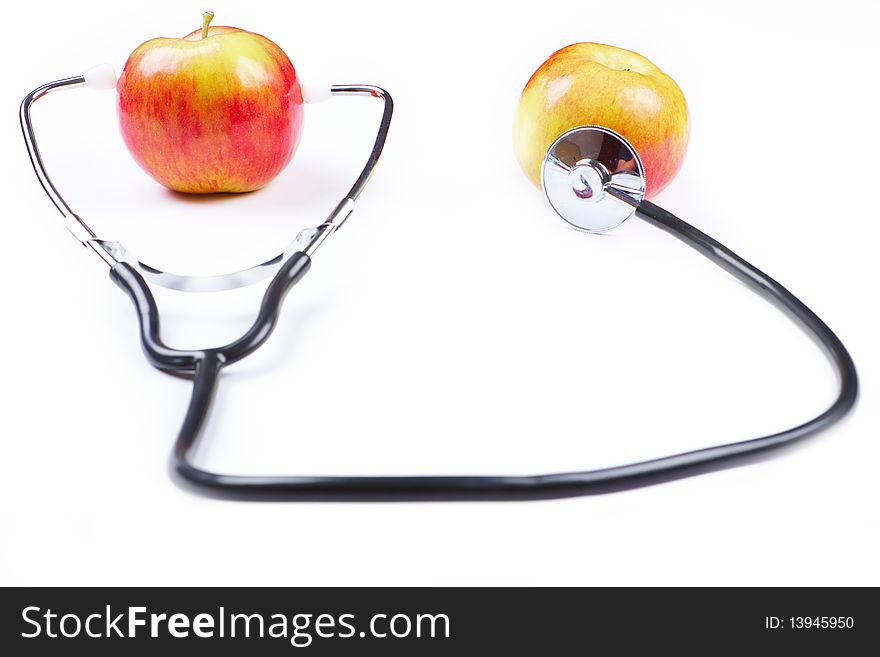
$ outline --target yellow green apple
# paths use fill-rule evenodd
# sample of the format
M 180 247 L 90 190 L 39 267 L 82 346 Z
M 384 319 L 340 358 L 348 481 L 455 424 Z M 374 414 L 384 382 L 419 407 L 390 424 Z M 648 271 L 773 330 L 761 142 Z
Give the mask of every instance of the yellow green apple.
M 685 155 L 689 134 L 689 118 L 686 100 L 677 83 L 644 57 L 632 51 L 596 43 L 577 43 L 558 50 L 535 71 L 522 92 L 515 114 L 513 136 L 516 157 L 527 177 L 539 188 L 542 161 L 548 148 L 561 133 L 578 126 L 595 125 L 609 128 L 624 136 L 634 147 L 640 156 L 645 170 L 647 187 L 646 196 L 651 198 L 665 188 L 680 168 Z
M 205 13 L 203 27 L 182 38 L 155 38 L 144 43 L 129 56 L 117 85 L 119 122 L 124 141 L 141 168 L 168 188 L 187 193 L 246 192 L 262 188 L 289 163 L 302 135 L 303 101 L 300 83 L 291 61 L 279 46 L 261 35 L 235 28 L 208 26 L 214 13 Z

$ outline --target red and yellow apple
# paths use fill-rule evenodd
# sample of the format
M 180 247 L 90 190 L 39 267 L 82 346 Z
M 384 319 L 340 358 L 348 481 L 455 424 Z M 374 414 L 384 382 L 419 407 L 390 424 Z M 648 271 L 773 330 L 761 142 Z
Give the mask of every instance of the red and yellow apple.
M 572 128 L 584 125 L 597 125 L 616 131 L 627 139 L 640 155 L 646 173 L 647 197 L 651 198 L 664 189 L 680 168 L 686 151 L 689 133 L 689 115 L 684 95 L 674 80 L 641 55 L 621 48 L 593 43 L 578 43 L 563 48 L 552 55 L 534 73 L 524 88 L 515 114 L 513 134 L 515 153 L 521 167 L 530 180 L 539 188 L 541 167 L 546 151 L 559 135 Z
M 207 12 L 202 28 L 182 38 L 156 38 L 143 43 L 129 56 L 117 85 L 119 122 L 124 142 L 139 165 L 158 182 L 173 190 L 190 193 L 247 192 L 262 188 L 290 162 L 301 137 L 303 118 L 302 93 L 295 69 L 282 49 L 264 36 L 232 27 L 209 27 L 213 13 Z

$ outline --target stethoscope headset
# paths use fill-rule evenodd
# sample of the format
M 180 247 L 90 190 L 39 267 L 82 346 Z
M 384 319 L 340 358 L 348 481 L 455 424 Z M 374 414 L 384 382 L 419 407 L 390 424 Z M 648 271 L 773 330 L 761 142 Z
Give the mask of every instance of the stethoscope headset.
M 268 339 L 278 321 L 279 311 L 287 293 L 308 272 L 315 252 L 350 216 L 379 159 L 391 123 L 393 104 L 388 91 L 372 85 L 337 85 L 311 96 L 317 101 L 327 97 L 366 96 L 382 101 L 384 109 L 372 151 L 358 179 L 321 225 L 301 231 L 288 247 L 274 258 L 244 270 L 217 276 L 188 276 L 169 273 L 141 262 L 118 242 L 101 239 L 69 207 L 48 176 L 38 149 L 31 118 L 32 104 L 49 93 L 83 86 L 99 89 L 113 89 L 117 80 L 112 68 L 105 64 L 76 76 L 44 84 L 27 95 L 21 105 L 20 119 L 25 142 L 37 177 L 74 237 L 108 265 L 111 280 L 129 296 L 137 313 L 143 350 L 150 363 L 162 372 L 193 379 L 191 399 L 173 449 L 172 469 L 181 482 L 218 497 L 253 500 L 393 501 L 416 500 L 507 500 L 553 498 L 604 493 L 654 484 L 739 465 L 810 436 L 840 420 L 854 405 L 859 391 L 855 365 L 843 344 L 823 321 L 787 289 L 711 237 L 645 199 L 646 177 L 639 154 L 623 136 L 602 126 L 579 126 L 560 134 L 546 152 L 541 173 L 543 190 L 552 208 L 568 223 L 585 232 L 608 232 L 634 215 L 683 241 L 788 314 L 825 350 L 839 377 L 839 395 L 825 411 L 803 424 L 770 435 L 613 467 L 587 471 L 518 476 L 252 476 L 213 473 L 193 464 L 193 453 L 208 415 L 222 369 L 250 355 Z M 195 350 L 178 350 L 165 345 L 160 334 L 160 315 L 148 283 L 186 292 L 221 291 L 249 285 L 272 275 L 253 325 L 238 339 L 224 346 Z

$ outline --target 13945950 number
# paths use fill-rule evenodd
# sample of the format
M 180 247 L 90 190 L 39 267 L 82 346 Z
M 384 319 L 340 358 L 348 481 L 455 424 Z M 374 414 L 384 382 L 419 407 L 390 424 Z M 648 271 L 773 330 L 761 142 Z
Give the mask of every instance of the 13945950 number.
M 793 616 L 788 619 L 790 628 L 795 629 L 852 629 L 854 625 L 854 621 L 853 617 L 845 616 Z

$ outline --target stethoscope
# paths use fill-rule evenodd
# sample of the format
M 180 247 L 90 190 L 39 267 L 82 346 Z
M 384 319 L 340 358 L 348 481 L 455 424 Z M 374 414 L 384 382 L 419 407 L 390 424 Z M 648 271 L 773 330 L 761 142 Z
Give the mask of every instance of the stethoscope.
M 609 231 L 635 215 L 682 240 L 793 317 L 824 349 L 840 376 L 838 397 L 825 411 L 801 425 L 765 436 L 599 470 L 520 476 L 250 476 L 213 473 L 193 464 L 193 452 L 205 424 L 222 369 L 250 355 L 268 339 L 276 324 L 285 295 L 309 270 L 314 253 L 350 216 L 379 159 L 390 125 L 394 103 L 386 90 L 370 85 L 338 85 L 311 95 L 316 101 L 331 96 L 365 96 L 382 100 L 384 109 L 372 151 L 356 182 L 321 225 L 301 231 L 289 247 L 274 258 L 241 271 L 215 276 L 186 276 L 165 272 L 140 261 L 118 242 L 101 239 L 69 207 L 48 176 L 37 146 L 30 114 L 33 103 L 49 93 L 82 86 L 100 89 L 114 89 L 116 80 L 112 67 L 103 64 L 80 75 L 44 84 L 25 96 L 20 112 L 23 135 L 37 177 L 72 235 L 108 265 L 111 280 L 129 296 L 137 313 L 143 350 L 150 363 L 162 372 L 193 379 L 191 399 L 172 453 L 172 469 L 182 482 L 217 496 L 240 499 L 321 500 L 504 500 L 553 498 L 603 493 L 649 485 L 743 464 L 768 451 L 790 445 L 837 422 L 854 406 L 859 388 L 855 365 L 843 344 L 823 321 L 787 289 L 706 234 L 645 199 L 646 179 L 640 156 L 623 136 L 601 126 L 578 126 L 558 136 L 546 153 L 541 171 L 542 187 L 549 203 L 560 217 L 580 231 L 599 233 Z M 160 336 L 160 315 L 148 283 L 188 292 L 229 290 L 248 285 L 272 275 L 254 323 L 240 338 L 224 346 L 199 350 L 179 350 L 166 346 Z

